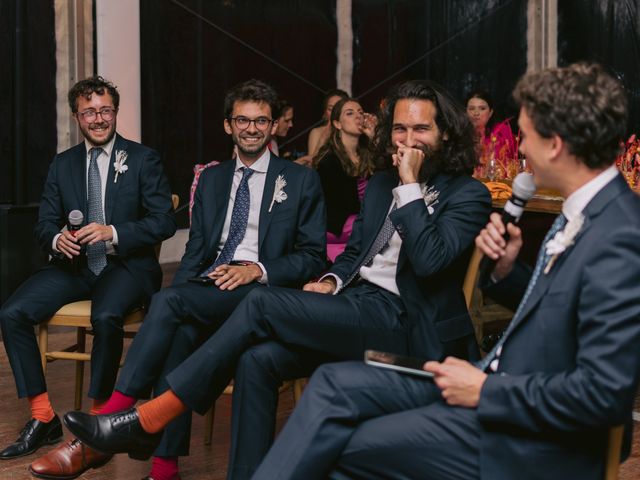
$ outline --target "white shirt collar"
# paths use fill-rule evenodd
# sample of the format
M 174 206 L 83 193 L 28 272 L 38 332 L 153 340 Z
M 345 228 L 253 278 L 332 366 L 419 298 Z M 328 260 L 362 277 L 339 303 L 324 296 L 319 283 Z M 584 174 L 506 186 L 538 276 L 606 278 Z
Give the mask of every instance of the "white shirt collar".
M 256 172 L 266 173 L 268 169 L 270 161 L 270 151 L 267 147 L 264 153 L 260 156 L 258 160 L 251 165 L 251 169 Z M 237 171 L 245 166 L 237 155 L 236 160 L 235 170 Z
M 111 152 L 112 152 L 116 137 L 116 134 L 114 134 L 113 138 L 107 143 L 103 145 L 98 147 L 98 148 L 102 148 L 104 152 L 107 156 L 107 158 L 111 158 Z M 87 155 L 90 150 L 90 149 L 95 147 L 97 146 L 92 145 L 85 137 L 85 145 L 87 153 Z
M 574 192 L 567 198 L 563 204 L 562 211 L 569 222 L 571 220 L 581 213 L 587 205 L 599 191 L 603 188 L 619 174 L 614 164 Z

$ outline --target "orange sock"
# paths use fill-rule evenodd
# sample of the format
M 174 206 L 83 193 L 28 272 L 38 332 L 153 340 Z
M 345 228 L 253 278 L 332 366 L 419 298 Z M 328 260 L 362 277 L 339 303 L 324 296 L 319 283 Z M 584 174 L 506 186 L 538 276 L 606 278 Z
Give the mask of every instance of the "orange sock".
M 162 430 L 174 419 L 189 409 L 186 406 L 175 394 L 172 390 L 168 390 L 154 399 L 137 407 L 137 411 L 142 428 L 148 433 L 156 433 Z
M 27 397 L 30 404 L 31 412 L 33 418 L 42 422 L 47 423 L 53 420 L 55 413 L 53 409 L 48 396 L 48 392 L 44 392 L 35 396 Z
M 89 412 L 90 415 L 97 415 L 100 411 L 107 401 L 106 399 L 93 399 L 92 407 L 91 408 Z

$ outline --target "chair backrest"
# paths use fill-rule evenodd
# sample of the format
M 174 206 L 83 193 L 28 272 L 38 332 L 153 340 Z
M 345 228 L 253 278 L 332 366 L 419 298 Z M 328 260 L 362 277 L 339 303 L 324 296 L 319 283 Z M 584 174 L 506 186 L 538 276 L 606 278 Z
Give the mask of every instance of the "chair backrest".
M 463 284 L 463 292 L 465 299 L 467 309 L 471 309 L 477 282 L 480 262 L 483 255 L 479 249 L 475 247 L 471 257 L 469 263 Z

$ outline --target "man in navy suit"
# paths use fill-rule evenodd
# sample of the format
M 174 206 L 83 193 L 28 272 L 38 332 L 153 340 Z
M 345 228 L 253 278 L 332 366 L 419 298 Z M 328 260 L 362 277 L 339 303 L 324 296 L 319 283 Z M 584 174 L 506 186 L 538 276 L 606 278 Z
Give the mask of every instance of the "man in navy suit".
M 117 410 L 143 396 L 154 386 L 156 396 L 168 389 L 166 375 L 192 353 L 200 342 L 218 329 L 242 299 L 252 290 L 270 290 L 276 286 L 297 287 L 320 273 L 325 264 L 325 207 L 318 175 L 315 171 L 282 159 L 272 154 L 267 147 L 278 125 L 271 115 L 278 96 L 269 85 L 257 80 L 250 80 L 235 87 L 227 93 L 224 104 L 224 130 L 232 137 L 237 153 L 237 158 L 209 168 L 202 173 L 196 192 L 189 238 L 184 255 L 172 285 L 155 295 L 144 323 L 131 346 L 116 386 L 116 391 L 104 411 Z M 156 451 L 150 478 L 177 478 L 177 456 L 189 454 L 190 412 L 173 422 Z M 205 384 L 198 380 L 193 389 L 202 389 Z
M 16 382 L 19 397 L 28 397 L 32 408 L 32 417 L 16 442 L 4 449 L 0 455 L 4 459 L 30 454 L 42 445 L 57 442 L 62 436 L 61 424 L 50 403 L 33 326 L 49 319 L 64 304 L 85 299 L 92 300 L 91 324 L 95 333 L 91 357 L 91 378 L 88 396 L 94 399 L 94 407 L 109 398 L 113 389 L 121 356 L 123 335 L 122 324 L 124 315 L 133 308 L 142 305 L 161 287 L 161 270 L 154 253 L 154 245 L 171 236 L 176 229 L 169 186 L 158 154 L 145 146 L 125 139 L 115 133 L 120 95 L 114 86 L 100 77 L 92 77 L 77 83 L 69 92 L 69 105 L 84 139 L 82 143 L 57 155 L 51 164 L 41 200 L 35 235 L 45 252 L 53 256 L 50 264 L 30 277 L 3 305 L 0 315 L 4 343 Z M 73 209 L 82 212 L 84 220 L 76 232 L 61 230 Z
M 253 290 L 241 303 L 224 325 L 181 365 L 167 375 L 170 391 L 136 410 L 112 416 L 100 416 L 99 421 L 111 426 L 128 425 L 129 432 L 137 432 L 108 445 L 102 442 L 105 433 L 70 413 L 67 417 L 69 428 L 99 449 L 109 452 L 129 451 L 130 455 L 143 456 L 156 437 L 146 432 L 159 431 L 172 417 L 188 408 L 204 414 L 234 375 L 234 392 L 234 435 L 244 450 L 228 472 L 231 478 L 250 476 L 272 441 L 278 387 L 282 380 L 305 375 L 321 362 L 360 358 L 365 348 L 379 348 L 437 359 L 453 354 L 467 358 L 476 354 L 475 340 L 461 288 L 473 240 L 489 217 L 490 197 L 486 187 L 469 176 L 476 162 L 472 128 L 463 111 L 449 96 L 428 82 L 414 81 L 398 86 L 388 98 L 378 133 L 379 153 L 391 168 L 370 179 L 361 213 L 355 224 L 347 248 L 323 278 L 305 285 L 304 291 L 278 288 Z M 395 152 L 391 159 L 388 150 Z
M 533 167 L 537 186 L 555 189 L 566 198 L 561 213 L 544 241 L 534 271 L 514 262 L 522 244 L 521 230 L 509 223 L 506 227 L 497 213 L 475 241 L 480 249 L 496 261 L 487 291 L 503 290 L 521 300 L 513 320 L 494 350 L 476 365 L 451 357 L 442 362 L 427 362 L 423 369 L 434 374 L 433 380 L 404 375 L 353 362 L 322 367 L 314 375 L 294 413 L 253 478 L 258 479 L 381 478 L 454 479 L 603 479 L 608 428 L 622 423 L 631 426 L 631 413 L 640 373 L 640 200 L 615 168 L 614 161 L 626 132 L 627 102 L 622 86 L 597 66 L 580 64 L 528 74 L 517 85 L 514 96 L 521 106 L 519 121 L 522 134 L 521 150 Z

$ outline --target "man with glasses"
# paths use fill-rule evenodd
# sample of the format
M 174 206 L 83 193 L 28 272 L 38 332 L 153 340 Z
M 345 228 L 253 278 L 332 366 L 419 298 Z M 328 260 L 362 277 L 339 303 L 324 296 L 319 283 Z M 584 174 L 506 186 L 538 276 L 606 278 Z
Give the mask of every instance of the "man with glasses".
M 315 171 L 281 159 L 271 153 L 267 147 L 278 125 L 271 115 L 278 96 L 272 87 L 260 81 L 250 80 L 235 87 L 227 94 L 224 103 L 224 128 L 238 149 L 236 158 L 207 169 L 202 174 L 196 191 L 189 240 L 180 266 L 172 285 L 154 296 L 147 316 L 129 351 L 113 395 L 101 413 L 111 413 L 133 405 L 153 384 L 156 396 L 169 388 L 165 376 L 185 360 L 200 343 L 215 332 L 250 291 L 271 286 L 299 287 L 320 273 L 325 264 L 325 207 L 318 175 Z M 178 478 L 177 457 L 189 454 L 190 412 L 176 419 L 168 429 L 155 453 L 150 478 Z M 196 382 L 191 388 L 198 390 L 203 386 Z
M 57 155 L 51 164 L 41 200 L 35 233 L 37 240 L 51 259 L 50 264 L 30 277 L 6 302 L 0 312 L 3 339 L 16 382 L 19 397 L 27 397 L 31 407 L 31 418 L 16 441 L 0 452 L 0 458 L 8 459 L 33 453 L 41 446 L 59 441 L 62 436 L 61 424 L 50 403 L 33 326 L 49 319 L 64 304 L 85 299 L 92 300 L 91 320 L 94 336 L 91 357 L 91 377 L 88 395 L 93 401 L 93 412 L 112 394 L 122 351 L 122 319 L 129 310 L 146 302 L 161 285 L 161 270 L 154 253 L 154 245 L 171 236 L 176 229 L 169 186 L 158 154 L 145 146 L 125 139 L 116 133 L 119 93 L 114 85 L 100 77 L 92 77 L 74 84 L 68 95 L 70 108 L 84 139 L 82 143 Z M 66 444 L 59 449 L 64 454 L 73 450 L 73 463 L 84 454 L 84 447 Z M 63 229 L 69 221 L 73 227 Z

